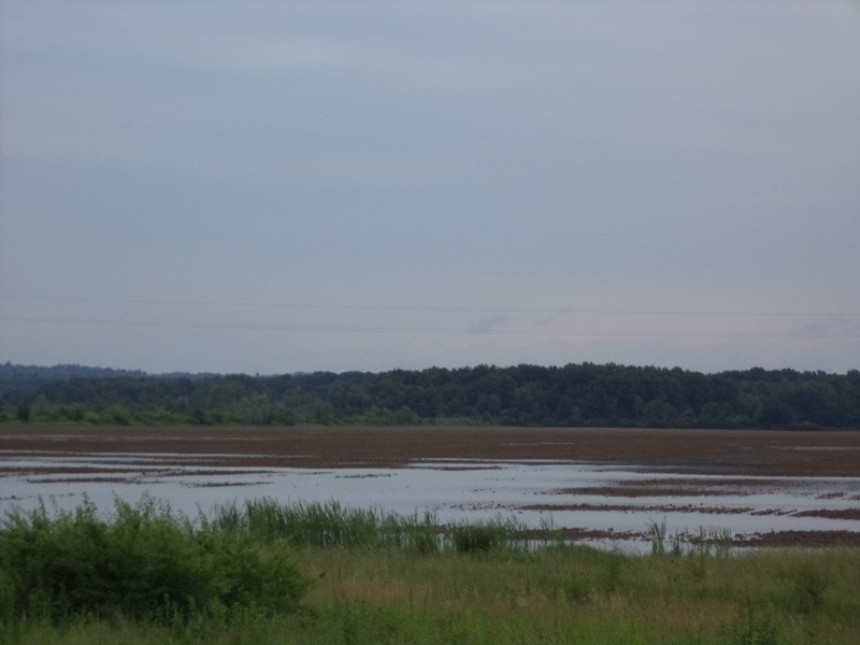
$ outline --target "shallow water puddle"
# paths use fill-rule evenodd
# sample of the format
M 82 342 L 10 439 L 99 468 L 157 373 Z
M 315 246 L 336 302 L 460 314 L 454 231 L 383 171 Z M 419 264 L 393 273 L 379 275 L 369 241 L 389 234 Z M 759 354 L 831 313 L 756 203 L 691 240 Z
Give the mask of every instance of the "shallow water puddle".
M 779 531 L 860 531 L 860 478 L 833 478 L 747 477 L 659 472 L 633 464 L 623 467 L 581 462 L 549 461 L 429 460 L 415 462 L 407 468 L 353 468 L 317 469 L 241 467 L 242 458 L 229 455 L 235 466 L 216 465 L 225 455 L 116 454 L 49 458 L 6 453 L 0 468 L 0 511 L 35 508 L 43 500 L 68 511 L 86 497 L 107 513 L 112 509 L 115 496 L 133 503 L 146 494 L 169 503 L 173 509 L 193 516 L 218 504 L 268 496 L 283 503 L 338 501 L 345 506 L 376 507 L 404 514 L 432 512 L 440 523 L 482 520 L 513 516 L 529 528 L 573 529 L 609 544 L 641 549 L 648 545 L 648 527 L 665 521 L 668 534 L 716 527 L 742 536 Z

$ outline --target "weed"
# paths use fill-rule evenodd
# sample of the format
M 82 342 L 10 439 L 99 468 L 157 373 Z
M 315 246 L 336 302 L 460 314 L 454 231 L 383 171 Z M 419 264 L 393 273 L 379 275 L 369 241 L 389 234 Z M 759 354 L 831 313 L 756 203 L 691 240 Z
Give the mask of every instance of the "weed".
M 554 546 L 559 547 L 565 546 L 566 542 L 563 530 L 555 527 L 554 519 L 552 515 L 547 517 L 542 516 L 540 520 L 540 528 L 538 533 L 541 538 L 544 547 Z
M 778 645 L 781 641 L 779 626 L 778 622 L 771 612 L 765 612 L 763 616 L 759 616 L 751 599 L 747 598 L 745 602 L 743 618 L 728 629 L 728 642 L 732 645 Z
M 605 563 L 602 571 L 601 580 L 601 586 L 604 592 L 613 592 L 617 590 L 621 587 L 622 577 L 624 564 L 626 559 L 621 555 L 617 553 L 610 553 L 605 558 Z
M 565 597 L 570 601 L 578 603 L 583 603 L 588 602 L 593 590 L 592 582 L 584 576 L 580 575 L 574 575 L 567 580 L 563 587 Z
M 481 524 L 473 524 L 465 523 L 457 524 L 449 528 L 448 533 L 449 540 L 455 551 L 462 553 L 478 553 L 501 549 L 512 550 L 525 550 L 529 547 L 525 536 L 527 532 L 524 526 L 512 518 L 506 519 L 500 516 Z
M 665 554 L 665 550 L 667 531 L 667 524 L 665 516 L 661 522 L 652 521 L 648 526 L 648 533 L 651 543 L 651 554 L 657 556 Z
M 808 614 L 819 610 L 825 605 L 825 594 L 828 586 L 828 582 L 823 573 L 808 564 L 804 563 L 793 575 L 794 593 L 797 611 Z

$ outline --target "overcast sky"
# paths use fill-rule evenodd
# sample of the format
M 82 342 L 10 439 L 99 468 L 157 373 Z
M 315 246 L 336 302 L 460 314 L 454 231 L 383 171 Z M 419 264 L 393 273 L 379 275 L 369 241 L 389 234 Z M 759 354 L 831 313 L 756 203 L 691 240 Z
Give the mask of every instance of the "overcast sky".
M 843 371 L 860 368 L 860 3 L 827 1 L 593 2 L 488 1 L 412 2 L 0 2 L 0 362 L 36 364 L 76 363 L 151 371 L 278 373 L 528 363 L 611 362 L 713 371 L 754 367 Z

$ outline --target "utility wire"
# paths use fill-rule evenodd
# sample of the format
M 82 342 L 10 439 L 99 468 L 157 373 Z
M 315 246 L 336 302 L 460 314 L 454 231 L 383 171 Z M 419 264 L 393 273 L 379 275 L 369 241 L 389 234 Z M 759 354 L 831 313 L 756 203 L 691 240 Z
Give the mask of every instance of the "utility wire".
M 243 330 L 258 331 L 281 331 L 329 333 L 420 334 L 523 336 L 570 336 L 596 338 L 608 337 L 699 338 L 799 338 L 811 339 L 860 338 L 860 332 L 850 331 L 790 331 L 786 332 L 764 331 L 696 331 L 674 330 L 632 330 L 560 329 L 531 329 L 497 328 L 484 329 L 464 328 L 414 327 L 337 325 L 303 324 L 273 324 L 251 323 L 124 319 L 55 317 L 40 316 L 0 316 L 0 322 L 31 324 L 56 324 L 158 328 Z
M 518 313 L 572 315 L 632 315 L 655 316 L 724 317 L 827 317 L 854 318 L 860 317 L 860 313 L 842 312 L 796 312 L 786 311 L 764 312 L 739 311 L 687 310 L 609 309 L 580 309 L 570 305 L 551 308 L 472 307 L 435 305 L 377 305 L 238 301 L 205 301 L 116 298 L 50 297 L 10 296 L 0 295 L 0 300 L 27 302 L 56 302 L 90 304 L 122 304 L 145 305 L 256 308 L 359 311 L 409 311 L 477 313 Z

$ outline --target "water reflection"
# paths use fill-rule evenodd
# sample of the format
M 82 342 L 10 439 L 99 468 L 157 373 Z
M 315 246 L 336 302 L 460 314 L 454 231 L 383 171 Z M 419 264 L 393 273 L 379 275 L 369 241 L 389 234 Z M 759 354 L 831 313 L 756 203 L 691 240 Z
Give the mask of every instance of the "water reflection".
M 314 469 L 251 467 L 253 456 L 228 456 L 236 466 L 224 467 L 219 455 L 112 454 L 60 457 L 35 457 L 6 452 L 0 472 L 0 510 L 35 508 L 40 499 L 51 500 L 61 509 L 75 508 L 86 496 L 100 508 L 109 511 L 116 496 L 133 503 L 145 494 L 167 501 L 173 509 L 193 516 L 222 503 L 269 496 L 283 503 L 337 501 L 346 506 L 379 508 L 404 514 L 433 512 L 441 523 L 490 519 L 500 515 L 513 516 L 531 529 L 546 526 L 574 530 L 607 544 L 621 544 L 641 550 L 648 542 L 648 525 L 665 520 L 669 533 L 719 527 L 740 535 L 785 531 L 860 531 L 860 478 L 828 478 L 746 477 L 660 472 L 635 465 L 624 467 L 568 461 L 490 461 L 424 460 L 405 468 L 356 468 Z

